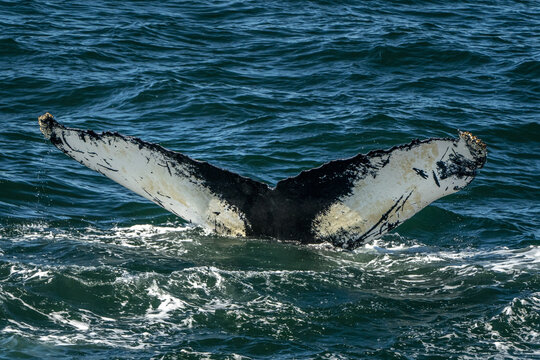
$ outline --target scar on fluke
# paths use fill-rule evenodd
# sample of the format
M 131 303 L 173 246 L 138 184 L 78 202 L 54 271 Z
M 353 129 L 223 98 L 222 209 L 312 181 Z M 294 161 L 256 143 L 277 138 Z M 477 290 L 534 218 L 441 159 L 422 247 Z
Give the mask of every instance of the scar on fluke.
M 412 168 L 418 175 L 425 179 L 429 178 L 428 177 L 428 176 L 424 170 L 415 168 Z
M 433 201 L 462 189 L 474 179 L 477 170 L 483 167 L 487 157 L 486 144 L 468 132 L 459 132 L 458 138 L 434 138 L 422 140 L 413 140 L 409 143 L 329 162 L 280 181 L 273 187 L 185 155 L 139 139 L 114 132 L 97 133 L 93 131 L 70 128 L 59 124 L 50 113 L 46 113 L 38 118 L 41 131 L 57 148 L 82 164 L 104 175 L 189 222 L 227 236 L 265 237 L 309 243 L 328 242 L 348 250 L 381 236 L 399 225 Z
M 435 175 L 435 171 L 432 171 L 433 178 L 437 186 L 440 187 L 440 183 L 439 182 L 436 173 Z

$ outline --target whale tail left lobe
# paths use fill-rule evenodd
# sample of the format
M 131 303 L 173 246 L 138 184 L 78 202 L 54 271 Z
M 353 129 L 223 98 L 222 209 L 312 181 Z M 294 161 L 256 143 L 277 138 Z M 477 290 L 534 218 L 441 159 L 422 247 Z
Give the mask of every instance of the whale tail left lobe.
M 243 209 L 250 209 L 255 194 L 263 194 L 269 190 L 268 186 L 204 162 L 192 159 L 180 153 L 168 150 L 158 145 L 146 142 L 137 138 L 109 132 L 99 134 L 92 131 L 69 128 L 58 123 L 51 114 L 47 113 L 39 117 L 40 130 L 52 143 L 66 154 L 84 165 L 102 174 L 186 220 L 222 234 L 237 236 L 245 236 L 249 234 L 249 222 Z

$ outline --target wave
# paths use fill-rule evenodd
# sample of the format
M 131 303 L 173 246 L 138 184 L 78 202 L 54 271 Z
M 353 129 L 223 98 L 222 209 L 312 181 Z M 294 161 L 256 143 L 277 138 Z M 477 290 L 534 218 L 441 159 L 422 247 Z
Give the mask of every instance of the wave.
M 174 352 L 169 346 L 190 347 L 189 334 L 200 334 L 210 331 L 211 344 L 218 339 L 212 329 L 227 333 L 227 341 L 240 341 L 247 332 L 261 341 L 278 344 L 284 341 L 303 342 L 308 334 L 315 339 L 321 336 L 337 336 L 351 325 L 357 330 L 371 325 L 379 333 L 373 315 L 391 325 L 391 318 L 404 317 L 411 306 L 416 306 L 424 323 L 439 323 L 433 333 L 423 332 L 417 318 L 409 320 L 416 334 L 437 341 L 463 342 L 456 352 L 480 342 L 506 352 L 511 356 L 531 353 L 536 336 L 531 332 L 538 323 L 538 294 L 525 295 L 506 304 L 499 301 L 488 302 L 488 306 L 498 314 L 486 323 L 469 314 L 482 298 L 503 299 L 504 285 L 517 281 L 527 287 L 537 282 L 540 266 L 540 248 L 532 245 L 521 248 L 443 247 L 426 244 L 416 239 L 393 234 L 366 244 L 353 252 L 338 250 L 326 245 L 304 246 L 267 240 L 223 238 L 177 223 L 159 225 L 141 224 L 107 228 L 52 228 L 45 222 L 1 230 L 0 297 L 4 305 L 0 311 L 8 321 L 2 325 L 3 333 L 13 339 L 27 339 L 60 347 L 76 345 L 84 350 L 95 346 L 148 353 L 158 344 L 167 352 Z M 429 309 L 447 306 L 456 320 L 429 318 Z M 395 339 L 395 346 L 416 346 L 405 336 Z M 235 351 L 252 352 L 246 344 Z M 436 355 L 434 349 L 423 349 Z

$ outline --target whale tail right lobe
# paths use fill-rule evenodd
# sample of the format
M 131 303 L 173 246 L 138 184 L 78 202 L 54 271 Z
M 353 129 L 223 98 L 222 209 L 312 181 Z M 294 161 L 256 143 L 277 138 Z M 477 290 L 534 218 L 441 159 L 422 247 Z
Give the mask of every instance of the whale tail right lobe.
M 298 234 L 306 242 L 329 242 L 342 248 L 354 248 L 365 242 L 379 237 L 401 224 L 433 201 L 462 189 L 474 179 L 477 169 L 482 168 L 486 160 L 486 145 L 469 133 L 462 132 L 458 139 L 438 139 L 418 140 L 386 150 L 376 150 L 365 155 L 360 154 L 348 159 L 332 161 L 320 167 L 302 172 L 298 176 L 286 179 L 278 183 L 275 190 L 277 198 L 286 199 L 295 199 L 297 216 L 289 216 L 297 221 Z M 287 218 L 288 206 L 278 207 L 278 212 L 285 212 L 281 218 Z M 292 224 L 295 220 L 290 220 L 284 224 Z

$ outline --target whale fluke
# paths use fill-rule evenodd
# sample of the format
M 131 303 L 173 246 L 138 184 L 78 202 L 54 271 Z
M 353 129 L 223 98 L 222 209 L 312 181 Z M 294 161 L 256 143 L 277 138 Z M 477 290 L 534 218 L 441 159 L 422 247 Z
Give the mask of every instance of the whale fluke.
M 329 242 L 339 247 L 352 249 L 391 230 L 437 199 L 458 191 L 471 182 L 486 160 L 486 145 L 468 132 L 460 132 L 458 138 L 417 140 L 385 150 L 378 150 L 345 159 L 333 161 L 278 182 L 274 188 L 256 181 L 137 138 L 110 132 L 97 133 L 93 131 L 68 128 L 58 123 L 51 114 L 47 113 L 38 118 L 42 133 L 59 149 L 82 164 L 102 174 L 186 220 L 222 235 L 267 237 L 311 243 Z

